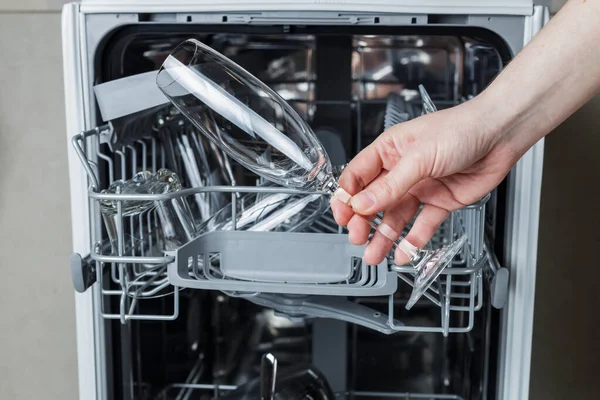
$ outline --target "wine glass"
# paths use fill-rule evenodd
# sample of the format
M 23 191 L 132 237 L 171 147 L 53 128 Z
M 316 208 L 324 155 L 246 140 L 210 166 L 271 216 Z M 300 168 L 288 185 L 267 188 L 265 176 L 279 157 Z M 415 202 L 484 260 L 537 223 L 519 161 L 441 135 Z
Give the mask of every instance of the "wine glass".
M 322 194 L 312 194 L 308 195 L 300 194 L 269 192 L 265 193 L 257 192 L 251 192 L 239 197 L 235 205 L 236 212 L 235 225 L 235 230 L 248 231 L 268 231 L 291 232 L 298 231 L 315 222 L 330 207 L 327 199 Z M 231 203 L 218 211 L 208 220 L 199 224 L 197 231 L 198 236 L 205 233 L 215 231 L 234 230 L 234 224 Z M 258 186 L 265 188 L 273 188 L 278 187 L 269 180 Z
M 150 200 L 100 200 L 100 208 L 113 253 L 118 254 L 118 211 L 120 203 L 122 217 L 132 217 L 156 208 L 161 223 L 164 243 L 167 249 L 175 249 L 192 238 L 196 230 L 191 211 L 185 199 L 177 197 L 173 199 L 156 201 Z M 116 180 L 106 189 L 102 190 L 101 194 L 119 194 L 123 195 L 138 194 L 162 194 L 180 191 L 182 188 L 179 177 L 173 172 L 163 167 L 155 173 L 147 171 L 141 171 L 137 173 L 129 180 Z
M 158 72 L 156 80 L 157 86 L 181 113 L 186 117 L 208 138 L 232 158 L 258 175 L 279 185 L 306 191 L 324 192 L 349 205 L 352 196 L 339 186 L 327 153 L 309 126 L 288 103 L 264 83 L 228 58 L 195 39 L 189 39 L 177 46 L 165 60 Z M 446 246 L 433 250 L 418 249 L 379 218 L 368 221 L 371 226 L 393 242 L 394 250 L 398 248 L 407 255 L 416 275 L 411 296 L 405 308 L 410 309 L 429 287 L 460 250 L 466 241 L 466 235 Z M 430 112 L 432 103 L 429 98 L 423 111 Z M 215 122 L 211 125 L 205 124 L 203 120 L 207 115 Z

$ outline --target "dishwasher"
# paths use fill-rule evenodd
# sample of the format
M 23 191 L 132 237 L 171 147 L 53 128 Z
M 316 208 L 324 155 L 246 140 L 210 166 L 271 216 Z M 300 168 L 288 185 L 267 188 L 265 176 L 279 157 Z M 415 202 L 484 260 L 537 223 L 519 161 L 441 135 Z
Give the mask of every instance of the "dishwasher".
M 527 0 L 271 1 L 133 1 L 85 0 L 64 5 L 62 16 L 63 52 L 73 240 L 70 268 L 75 289 L 79 387 L 80 399 L 528 399 L 543 149 L 543 140 L 526 153 L 496 189 L 479 201 L 449 215 L 425 248 L 437 250 L 463 235 L 467 242 L 414 304 L 407 305 L 416 281 L 413 267 L 395 265 L 391 257 L 376 266 L 362 262 L 363 247 L 350 244 L 345 228 L 336 225 L 326 197 L 276 185 L 207 138 L 206 132 L 222 132 L 216 119 L 205 113 L 197 126 L 160 91 L 156 80 L 162 65 L 182 43 L 197 43 L 254 76 L 294 110 L 327 153 L 334 174 L 388 127 L 420 116 L 430 108 L 448 108 L 477 96 L 550 18 L 547 8 Z M 191 217 L 191 229 L 170 219 L 184 212 Z M 277 155 L 264 151 L 264 165 L 277 163 Z M 281 116 L 274 108 L 269 117 L 276 123 Z

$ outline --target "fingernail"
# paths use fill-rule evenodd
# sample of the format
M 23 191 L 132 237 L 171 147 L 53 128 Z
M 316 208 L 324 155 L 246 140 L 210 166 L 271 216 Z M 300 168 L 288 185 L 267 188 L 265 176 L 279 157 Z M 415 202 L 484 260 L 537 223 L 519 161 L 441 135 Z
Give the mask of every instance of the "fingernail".
M 363 191 L 352 198 L 351 203 L 353 209 L 362 213 L 366 213 L 375 203 L 375 199 L 372 193 L 367 191 Z

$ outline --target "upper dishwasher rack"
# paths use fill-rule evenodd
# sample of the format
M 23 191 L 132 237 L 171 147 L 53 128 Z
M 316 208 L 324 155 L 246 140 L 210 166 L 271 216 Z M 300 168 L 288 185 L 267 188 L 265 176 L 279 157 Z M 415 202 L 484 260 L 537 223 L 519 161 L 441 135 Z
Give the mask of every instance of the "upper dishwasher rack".
M 156 251 L 160 239 L 160 224 L 154 211 L 130 217 L 120 216 L 118 238 L 122 250 L 116 254 L 111 252 L 101 229 L 99 201 L 109 199 L 116 201 L 162 201 L 178 197 L 211 192 L 230 193 L 234 205 L 237 193 L 262 191 L 300 193 L 295 190 L 280 188 L 220 186 L 195 188 L 162 195 L 101 194 L 97 172 L 99 161 L 109 166 L 109 180 L 114 179 L 115 157 L 120 160 L 121 173 L 130 168 L 134 172 L 138 165 L 153 172 L 165 165 L 164 157 L 159 140 L 153 134 L 110 154 L 102 145 L 111 136 L 111 124 L 79 134 L 73 138 L 73 144 L 89 176 L 90 215 L 96 227 L 92 231 L 91 254 L 83 260 L 78 254 L 72 257 L 72 271 L 76 288 L 82 292 L 96 281 L 103 296 L 116 296 L 119 300 L 118 312 L 101 311 L 104 318 L 119 319 L 124 323 L 130 319 L 171 320 L 178 317 L 180 291 L 184 288 L 218 290 L 292 316 L 334 318 L 361 325 L 388 334 L 400 331 L 417 331 L 449 333 L 470 331 L 474 323 L 474 315 L 483 305 L 483 282 L 485 275 L 498 280 L 497 269 L 485 248 L 484 233 L 485 207 L 489 195 L 477 203 L 451 214 L 430 242 L 430 246 L 438 246 L 463 233 L 467 234 L 469 242 L 418 303 L 416 307 L 436 306 L 440 311 L 439 326 L 407 326 L 397 319 L 397 308 L 407 302 L 409 286 L 400 283 L 412 284 L 412 267 L 400 266 L 385 262 L 377 266 L 366 266 L 360 258 L 364 248 L 351 245 L 328 213 L 301 233 L 223 231 L 209 232 L 172 251 Z M 268 282 L 227 277 L 222 271 L 240 268 L 240 263 L 266 270 L 289 267 L 295 271 L 309 264 L 315 272 L 320 268 L 327 269 L 324 254 L 328 262 L 349 263 L 352 272 L 346 281 L 325 283 L 289 282 Z M 162 314 L 143 314 L 140 302 L 160 296 L 172 297 L 172 310 Z M 501 307 L 506 295 L 506 290 L 495 290 L 495 305 Z M 206 256 L 219 253 L 221 257 L 217 266 L 210 265 Z M 382 296 L 387 299 L 387 314 L 376 310 Z M 337 251 L 324 252 L 331 244 Z M 95 155 L 97 162 L 90 161 L 88 154 Z
M 212 290 L 239 297 L 289 316 L 313 318 L 334 318 L 365 326 L 388 334 L 400 331 L 414 331 L 450 333 L 471 331 L 474 323 L 474 313 L 483 306 L 484 280 L 489 280 L 492 306 L 502 307 L 507 295 L 507 271 L 498 266 L 484 239 L 485 210 L 489 195 L 478 202 L 451 214 L 428 245 L 435 247 L 451 242 L 459 235 L 466 234 L 469 242 L 410 312 L 414 316 L 424 310 L 437 316 L 435 322 L 425 321 L 408 326 L 401 322 L 413 279 L 413 268 L 385 262 L 377 266 L 366 266 L 361 259 L 363 248 L 349 244 L 344 229 L 338 227 L 329 211 L 300 232 L 252 232 L 233 230 L 206 233 L 171 251 L 163 251 L 160 222 L 155 209 L 123 218 L 123 202 L 158 202 L 176 198 L 217 195 L 231 200 L 231 215 L 235 215 L 236 198 L 243 193 L 259 192 L 300 193 L 289 189 L 233 185 L 207 185 L 160 195 L 129 195 L 100 193 L 118 178 L 127 179 L 141 171 L 155 172 L 168 164 L 170 149 L 164 134 L 163 116 L 173 116 L 163 107 L 167 102 L 155 88 L 153 72 L 134 77 L 137 89 L 126 90 L 121 81 L 106 82 L 120 91 L 119 96 L 98 101 L 106 125 L 81 133 L 73 138 L 73 145 L 88 175 L 91 235 L 89 256 L 72 255 L 71 263 L 76 290 L 83 291 L 94 284 L 102 297 L 102 317 L 126 322 L 133 319 L 166 320 L 178 318 L 181 298 L 191 289 Z M 440 58 L 439 68 L 424 75 L 402 70 L 397 72 L 415 79 L 432 78 L 439 106 L 456 104 L 460 100 L 461 62 L 462 41 L 449 38 L 434 39 L 425 49 L 416 45 L 420 39 L 354 37 L 352 57 L 351 97 L 343 101 L 316 97 L 315 46 L 311 40 L 292 42 L 287 72 L 268 84 L 290 102 L 309 123 L 315 123 L 318 110 L 344 110 L 345 130 L 356 135 L 350 142 L 342 143 L 328 130 L 316 132 L 320 140 L 329 142 L 333 150 L 358 151 L 378 136 L 386 102 L 381 93 L 402 92 L 404 86 L 391 75 L 379 76 L 376 71 L 391 71 L 404 64 L 396 62 L 418 53 Z M 117 205 L 117 233 L 118 251 L 114 251 L 103 230 L 99 202 L 112 199 Z M 396 98 L 393 107 L 395 117 L 385 123 L 397 123 L 398 118 L 410 118 L 419 113 L 417 102 Z M 123 110 L 142 111 L 142 118 L 123 121 Z M 135 106 L 140 93 L 147 93 L 140 107 Z M 277 42 L 278 53 L 288 44 Z M 261 42 L 260 52 L 268 51 L 268 46 Z M 100 88 L 95 87 L 96 99 L 102 95 Z M 159 307 L 149 307 L 157 302 L 161 302 Z M 139 92 L 140 85 L 149 90 Z M 340 278 L 334 281 L 324 276 Z

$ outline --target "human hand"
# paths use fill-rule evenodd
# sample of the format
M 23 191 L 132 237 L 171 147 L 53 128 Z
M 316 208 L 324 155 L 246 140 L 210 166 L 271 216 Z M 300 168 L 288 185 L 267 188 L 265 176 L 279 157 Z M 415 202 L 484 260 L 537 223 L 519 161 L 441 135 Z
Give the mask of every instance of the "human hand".
M 422 248 L 450 212 L 477 201 L 499 184 L 519 158 L 534 144 L 600 91 L 600 52 L 589 50 L 598 48 L 600 2 L 572 1 L 568 2 L 515 58 L 503 70 L 485 90 L 472 100 L 450 109 L 429 114 L 396 126 L 381 134 L 379 138 L 354 158 L 345 169 L 339 180 L 339 185 L 353 197 L 349 207 L 336 199 L 332 199 L 332 207 L 337 223 L 348 227 L 352 244 L 362 245 L 368 240 L 369 224 L 356 213 L 368 217 L 384 210 L 383 222 L 393 231 L 400 232 L 417 211 L 422 202 L 424 207 L 406 238 L 411 244 Z M 371 265 L 381 262 L 392 246 L 391 240 L 376 232 L 365 250 L 364 260 Z M 396 250 L 395 263 L 404 264 L 409 260 L 401 251 Z
M 524 152 L 512 146 L 498 130 L 490 128 L 485 117 L 485 107 L 480 106 L 474 99 L 453 108 L 429 114 L 395 126 L 381 134 L 375 141 L 356 156 L 344 170 L 339 180 L 340 186 L 353 196 L 348 206 L 333 197 L 331 204 L 337 224 L 348 227 L 350 241 L 359 246 L 366 243 L 371 229 L 365 218 L 370 219 L 379 212 L 384 211 L 383 222 L 399 233 L 418 211 L 420 204 L 425 204 L 405 240 L 422 249 L 450 213 L 479 200 L 497 186 Z M 393 244 L 386 236 L 376 232 L 365 249 L 364 260 L 369 264 L 379 264 L 390 251 Z M 394 261 L 399 265 L 408 262 L 408 257 L 397 248 Z

